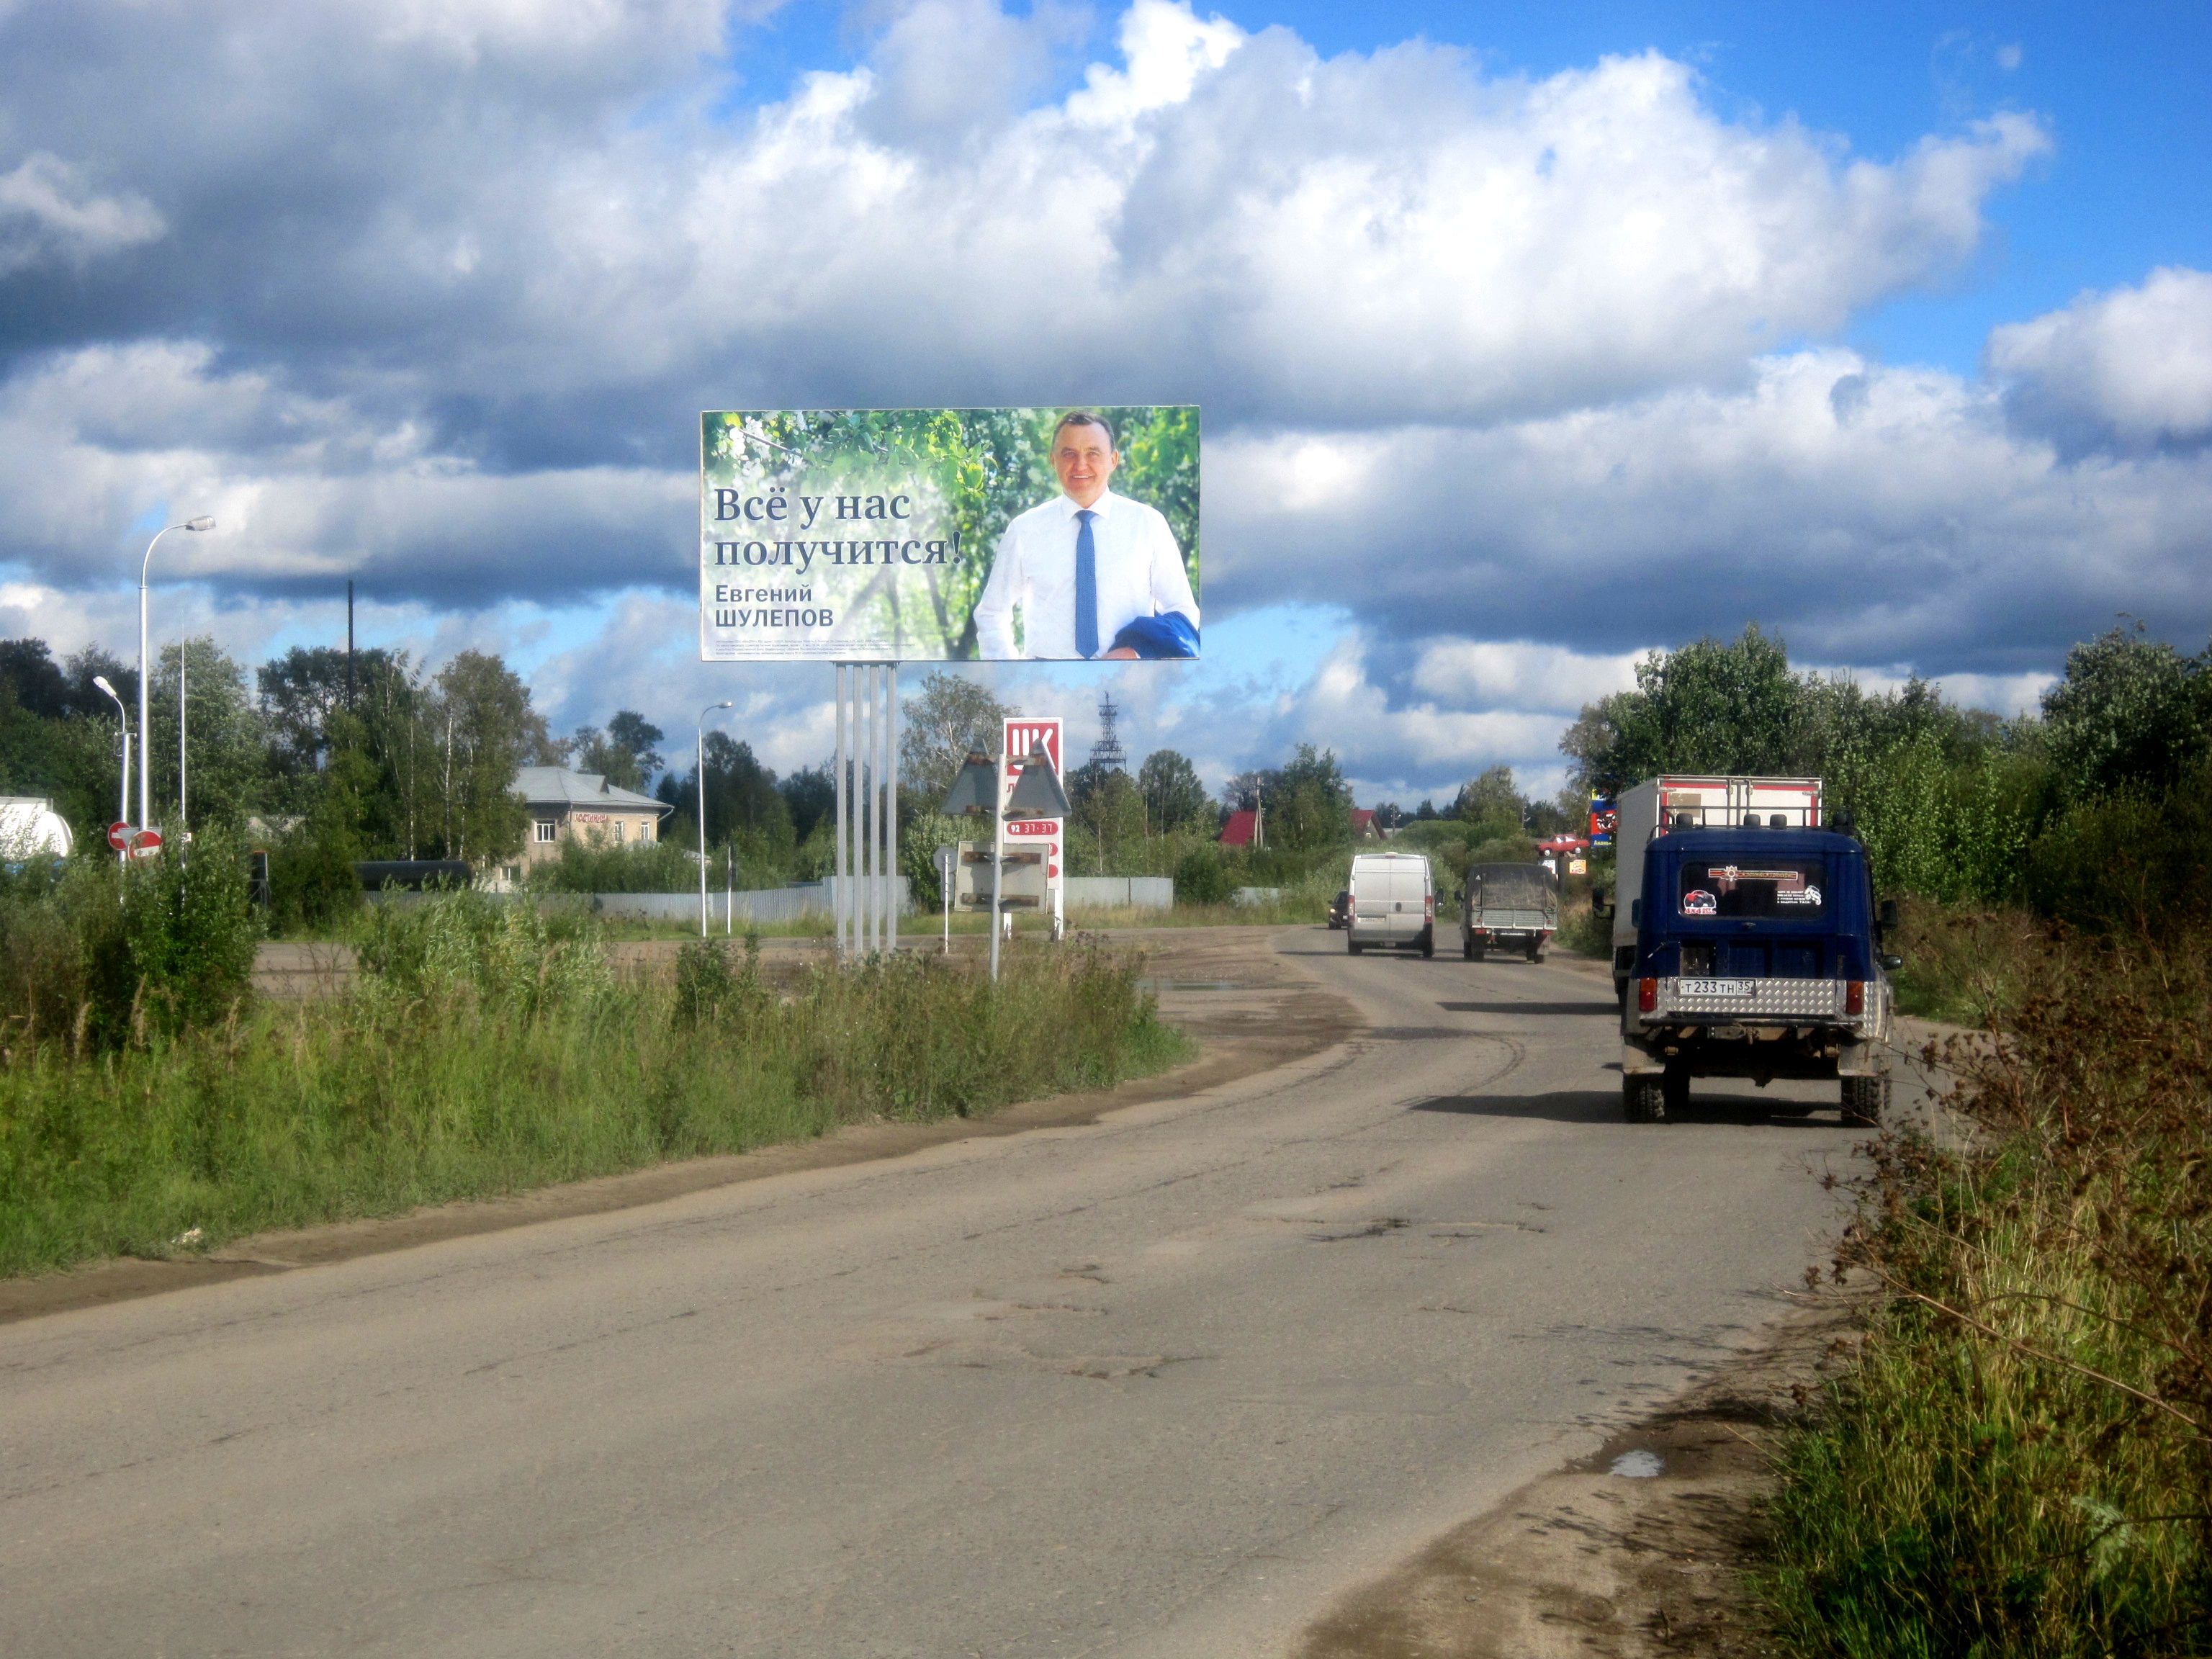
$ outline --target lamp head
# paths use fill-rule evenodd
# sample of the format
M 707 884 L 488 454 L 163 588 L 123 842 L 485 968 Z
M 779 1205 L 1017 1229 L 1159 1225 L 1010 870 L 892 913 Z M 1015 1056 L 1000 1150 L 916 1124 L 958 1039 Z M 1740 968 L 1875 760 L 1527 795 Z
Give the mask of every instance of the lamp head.
M 96 688 L 112 698 L 118 696 L 106 676 L 95 676 L 93 682 Z
M 210 531 L 216 527 L 216 521 L 213 517 L 203 515 L 186 521 L 183 526 L 186 531 L 198 532 Z

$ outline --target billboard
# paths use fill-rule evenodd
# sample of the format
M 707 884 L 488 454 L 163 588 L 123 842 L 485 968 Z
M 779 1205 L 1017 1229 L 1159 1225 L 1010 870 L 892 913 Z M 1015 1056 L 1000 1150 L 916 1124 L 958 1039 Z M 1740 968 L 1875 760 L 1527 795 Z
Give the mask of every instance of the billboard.
M 1199 655 L 1200 421 L 1194 405 L 960 410 L 710 411 L 702 415 L 700 520 L 701 655 L 706 660 L 929 661 L 975 659 L 1164 659 Z

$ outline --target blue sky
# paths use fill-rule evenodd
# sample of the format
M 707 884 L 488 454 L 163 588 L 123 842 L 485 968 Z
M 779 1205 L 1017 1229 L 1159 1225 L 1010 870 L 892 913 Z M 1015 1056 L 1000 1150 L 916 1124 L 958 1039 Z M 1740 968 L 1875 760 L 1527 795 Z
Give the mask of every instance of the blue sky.
M 828 673 L 700 665 L 686 554 L 690 420 L 698 407 L 1199 400 L 1206 409 L 1206 663 L 1120 677 L 1131 749 L 1173 744 L 1218 778 L 1310 740 L 1336 748 L 1367 798 L 1440 793 L 1493 761 L 1556 784 L 1558 732 L 1583 701 L 1626 682 L 1638 652 L 1755 622 L 1784 633 L 1799 659 L 1881 683 L 1920 672 L 1969 702 L 2027 707 L 2075 641 L 2127 613 L 2194 650 L 2212 624 L 2212 225 L 2200 202 L 2212 165 L 2204 8 L 1094 4 L 880 0 L 849 6 L 648 0 L 130 6 L 118 0 L 37 0 L 0 15 L 0 633 L 126 643 L 138 526 L 165 512 L 216 511 L 224 528 L 176 554 L 157 617 L 213 634 L 245 659 L 337 634 L 346 574 L 361 581 L 362 635 L 435 662 L 465 645 L 505 650 L 563 728 L 636 706 L 672 730 L 700 702 L 736 693 L 745 733 L 779 767 L 814 761 L 827 744 Z M 998 668 L 1006 695 L 1086 726 L 1094 676 Z

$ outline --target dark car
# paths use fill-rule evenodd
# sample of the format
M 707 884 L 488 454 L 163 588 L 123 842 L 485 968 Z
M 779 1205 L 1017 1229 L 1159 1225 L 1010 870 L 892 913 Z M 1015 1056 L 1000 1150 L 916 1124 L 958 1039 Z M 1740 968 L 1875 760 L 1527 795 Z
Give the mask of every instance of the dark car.
M 1347 926 L 1351 907 L 1351 893 L 1346 890 L 1339 892 L 1330 904 L 1328 915 L 1328 927 L 1332 930 L 1343 930 Z

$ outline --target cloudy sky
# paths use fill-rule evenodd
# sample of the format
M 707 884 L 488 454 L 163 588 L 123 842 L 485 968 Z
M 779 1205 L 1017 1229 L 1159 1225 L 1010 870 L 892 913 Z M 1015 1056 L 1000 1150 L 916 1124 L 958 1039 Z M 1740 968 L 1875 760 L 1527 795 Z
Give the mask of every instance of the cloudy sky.
M 1105 671 L 984 670 L 1012 699 L 1087 729 L 1100 685 L 1122 697 L 1130 750 L 1181 747 L 1215 781 L 1307 738 L 1336 749 L 1365 799 L 1417 799 L 1498 760 L 1556 786 L 1558 732 L 1582 702 L 1626 683 L 1637 653 L 1760 622 L 1798 659 L 1882 682 L 1917 671 L 1985 707 L 2029 705 L 2072 642 L 2127 614 L 2192 650 L 2212 628 L 2212 108 L 2202 94 L 2212 28 L 2202 7 L 1863 6 L 1777 26 L 1771 5 L 1461 6 L 857 0 L 0 0 L 0 634 L 133 645 L 137 562 L 150 529 L 198 512 L 221 524 L 157 554 L 156 634 L 210 631 L 245 659 L 343 638 L 344 580 L 359 582 L 362 636 L 435 662 L 468 644 L 504 650 L 562 729 L 632 706 L 684 736 L 701 702 L 734 696 L 738 730 L 780 769 L 818 760 L 830 746 L 827 667 L 703 665 L 696 659 L 696 411 L 717 407 L 1197 402 L 1205 410 L 1206 662 Z

